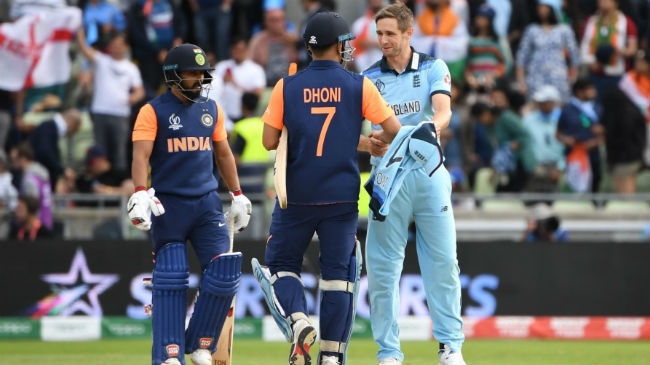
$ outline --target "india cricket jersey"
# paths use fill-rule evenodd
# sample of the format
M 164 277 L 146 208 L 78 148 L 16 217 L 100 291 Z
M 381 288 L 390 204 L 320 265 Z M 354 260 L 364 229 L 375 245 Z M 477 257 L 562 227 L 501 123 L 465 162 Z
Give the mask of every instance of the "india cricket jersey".
M 358 202 L 360 181 L 357 159 L 357 147 L 364 117 L 378 125 L 393 115 L 393 111 L 381 97 L 369 79 L 345 70 L 336 61 L 316 60 L 311 62 L 308 68 L 294 75 L 281 79 L 275 86 L 268 106 L 262 118 L 266 124 L 280 130 L 286 125 L 288 132 L 287 185 L 288 204 L 321 204 Z
M 390 67 L 384 57 L 362 73 L 372 81 L 384 99 L 388 101 L 402 125 L 417 125 L 420 121 L 433 119 L 433 110 L 430 98 L 435 94 L 440 93 L 451 95 L 451 78 L 447 67 L 444 61 L 432 58 L 425 54 L 413 51 L 411 59 L 403 73 L 398 73 Z M 373 157 L 371 161 L 374 166 L 378 163 L 379 159 Z M 378 126 L 373 125 L 372 129 L 378 129 Z
M 202 103 L 191 103 L 187 106 L 169 91 L 167 92 L 153 99 L 141 108 L 137 117 L 132 136 L 132 141 L 153 141 L 154 143 L 150 159 L 151 171 L 151 186 L 159 193 L 193 197 L 200 196 L 217 190 L 218 183 L 213 173 L 214 161 L 212 143 L 225 140 L 227 136 L 224 123 L 224 113 L 212 99 Z

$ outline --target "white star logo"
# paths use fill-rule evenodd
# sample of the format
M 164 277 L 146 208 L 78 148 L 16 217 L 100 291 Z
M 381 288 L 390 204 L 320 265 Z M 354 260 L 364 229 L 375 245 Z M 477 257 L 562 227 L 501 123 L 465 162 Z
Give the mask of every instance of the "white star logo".
M 68 316 L 78 312 L 82 312 L 88 315 L 99 317 L 103 314 L 101 305 L 97 297 L 105 291 L 119 280 L 119 275 L 115 274 L 95 274 L 91 273 L 88 267 L 86 259 L 82 249 L 78 248 L 72 261 L 69 271 L 66 273 L 55 273 L 42 275 L 42 279 L 51 285 L 77 286 L 79 282 L 79 274 L 81 274 L 81 282 L 91 288 L 87 293 L 88 302 L 81 299 L 77 299 L 61 312 L 60 316 Z

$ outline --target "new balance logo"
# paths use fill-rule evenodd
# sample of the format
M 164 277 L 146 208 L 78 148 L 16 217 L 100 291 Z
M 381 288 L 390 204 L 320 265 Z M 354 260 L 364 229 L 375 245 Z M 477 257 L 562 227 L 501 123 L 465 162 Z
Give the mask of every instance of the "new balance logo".
M 440 212 L 444 212 L 448 211 L 448 206 L 443 206 L 440 211 Z

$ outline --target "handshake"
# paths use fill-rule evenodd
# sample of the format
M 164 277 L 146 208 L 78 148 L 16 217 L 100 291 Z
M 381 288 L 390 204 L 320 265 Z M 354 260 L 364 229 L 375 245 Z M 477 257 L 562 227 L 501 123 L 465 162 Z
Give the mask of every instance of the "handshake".
M 151 213 L 155 216 L 159 216 L 165 213 L 165 209 L 159 199 L 155 195 L 154 187 L 149 189 L 139 188 L 130 198 L 127 205 L 128 216 L 134 226 L 140 230 L 147 231 L 151 229 Z M 246 228 L 249 222 L 252 209 L 251 201 L 242 194 L 235 195 L 231 192 L 231 206 L 225 218 L 231 222 L 235 232 L 241 232 Z

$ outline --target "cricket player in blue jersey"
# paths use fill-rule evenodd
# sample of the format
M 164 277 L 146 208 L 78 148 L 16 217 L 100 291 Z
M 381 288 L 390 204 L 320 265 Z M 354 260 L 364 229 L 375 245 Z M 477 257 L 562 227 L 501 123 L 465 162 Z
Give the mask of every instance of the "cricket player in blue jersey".
M 151 230 L 154 258 L 152 299 L 153 303 L 152 324 L 153 335 L 152 365 L 174 365 L 185 364 L 185 353 L 189 354 L 195 365 L 212 365 L 211 357 L 233 298 L 240 284 L 242 253 L 229 253 L 230 247 L 228 227 L 217 191 L 218 183 L 213 173 L 215 162 L 224 181 L 231 192 L 232 201 L 227 219 L 231 220 L 236 231 L 243 230 L 249 222 L 252 203 L 241 193 L 234 159 L 227 140 L 222 109 L 214 101 L 200 96 L 204 85 L 210 83 L 210 67 L 203 49 L 191 44 L 182 44 L 170 50 L 164 62 L 163 69 L 168 91 L 142 107 L 137 117 L 132 136 L 133 144 L 132 176 L 136 189 L 127 206 L 132 223 L 142 230 Z M 200 293 L 187 329 L 185 323 L 189 274 L 186 244 L 188 239 L 191 243 L 199 259 L 203 275 L 200 285 Z M 151 189 L 146 189 L 149 164 L 151 168 Z
M 416 247 L 429 310 L 433 323 L 433 334 L 439 342 L 439 360 L 442 365 L 464 365 L 461 349 L 464 338 L 462 331 L 461 306 L 461 290 L 456 253 L 456 241 L 455 226 L 451 200 L 451 183 L 449 173 L 442 165 L 430 176 L 422 167 L 408 172 L 390 207 L 390 212 L 383 222 L 370 217 L 366 241 L 366 257 L 373 336 L 380 348 L 377 355 L 380 365 L 393 365 L 402 363 L 404 356 L 400 348 L 398 320 L 399 312 L 399 282 L 405 254 L 409 221 L 414 218 L 416 226 Z M 371 79 L 382 95 L 393 108 L 402 125 L 416 125 L 422 121 L 432 121 L 438 133 L 449 124 L 451 115 L 450 102 L 451 78 L 447 67 L 444 62 L 413 50 L 409 45 L 413 29 L 413 15 L 407 7 L 398 2 L 379 11 L 375 17 L 378 40 L 384 56 L 362 74 Z M 380 159 L 372 157 L 373 170 L 379 165 Z M 375 140 L 374 131 L 371 138 Z
M 340 63 L 351 61 L 352 49 L 348 43 L 353 37 L 346 22 L 337 13 L 323 12 L 315 15 L 308 21 L 303 38 L 314 59 L 305 70 L 279 80 L 273 89 L 269 104 L 262 118 L 264 122 L 263 145 L 270 150 L 277 148 L 283 126 L 288 130 L 288 151 L 286 175 L 287 208 L 281 210 L 277 201 L 273 215 L 265 255 L 266 268 L 261 267 L 256 259 L 252 260 L 253 268 L 275 320 L 291 344 L 289 365 L 308 365 L 312 363 L 310 349 L 316 338 L 316 330 L 309 318 L 303 284 L 300 278 L 303 256 L 315 232 L 320 239 L 320 350 L 316 365 L 337 365 L 346 363 L 346 353 L 354 318 L 361 266 L 360 248 L 356 241 L 360 179 L 357 158 L 357 149 L 370 150 L 369 139 L 360 140 L 362 121 L 366 118 L 382 128 L 381 137 L 390 140 L 398 133 L 400 125 L 392 110 L 369 79 L 344 69 Z

